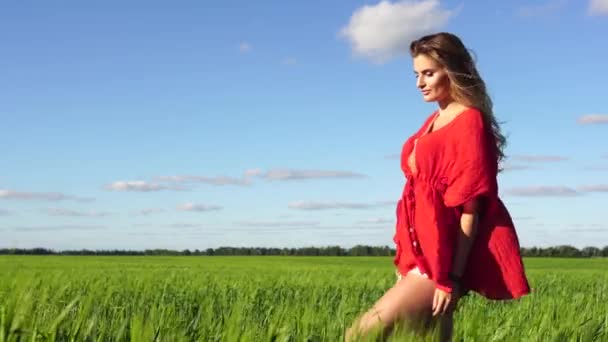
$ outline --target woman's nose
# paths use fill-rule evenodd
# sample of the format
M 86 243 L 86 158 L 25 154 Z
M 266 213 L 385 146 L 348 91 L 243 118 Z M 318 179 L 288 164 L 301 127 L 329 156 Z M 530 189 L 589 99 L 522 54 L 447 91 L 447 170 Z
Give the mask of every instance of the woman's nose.
M 425 86 L 424 82 L 422 78 L 423 77 L 420 77 L 416 79 L 416 86 L 421 89 Z

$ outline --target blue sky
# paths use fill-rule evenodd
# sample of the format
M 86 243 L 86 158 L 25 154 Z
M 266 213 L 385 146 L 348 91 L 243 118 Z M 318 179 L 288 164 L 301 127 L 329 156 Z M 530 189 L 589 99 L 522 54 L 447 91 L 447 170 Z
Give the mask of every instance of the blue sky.
M 0 247 L 71 249 L 138 249 L 151 248 L 190 249 L 226 246 L 392 245 L 396 204 L 405 182 L 397 156 L 403 143 L 436 107 L 423 101 L 415 86 L 411 60 L 405 48 L 411 40 L 429 32 L 446 31 L 458 34 L 477 57 L 478 66 L 494 100 L 495 112 L 509 138 L 505 172 L 499 176 L 500 195 L 513 215 L 522 247 L 571 244 L 578 247 L 608 245 L 608 143 L 608 111 L 605 106 L 608 45 L 608 1 L 423 1 L 412 2 L 316 1 L 297 2 L 195 1 L 167 2 L 156 1 L 52 2 L 3 2 L 0 6 L 1 61 L 0 66 L 0 152 L 3 157 L 0 175 Z

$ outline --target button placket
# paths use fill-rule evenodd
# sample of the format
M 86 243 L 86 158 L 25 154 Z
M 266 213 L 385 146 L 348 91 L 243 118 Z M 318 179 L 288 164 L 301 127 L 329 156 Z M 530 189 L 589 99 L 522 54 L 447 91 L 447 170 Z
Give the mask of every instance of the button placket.
M 421 254 L 420 245 L 418 241 L 417 237 L 414 230 L 411 227 L 412 232 L 410 234 L 410 238 L 412 242 L 413 250 L 415 255 L 417 255 Z
M 413 223 L 415 222 L 415 195 L 413 187 L 411 185 L 408 192 L 409 206 L 408 206 L 410 222 L 408 230 L 409 231 L 410 239 L 412 243 L 412 248 L 415 255 L 420 255 L 421 253 L 420 245 L 417 236 L 415 227 Z

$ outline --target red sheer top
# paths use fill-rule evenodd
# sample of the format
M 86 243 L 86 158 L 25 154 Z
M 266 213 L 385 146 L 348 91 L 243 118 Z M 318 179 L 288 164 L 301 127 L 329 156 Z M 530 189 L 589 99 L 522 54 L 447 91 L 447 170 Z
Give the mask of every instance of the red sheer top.
M 462 278 L 464 287 L 492 299 L 509 299 L 521 297 L 530 291 L 520 253 L 519 241 L 511 218 L 506 208 L 498 196 L 497 175 L 498 166 L 495 140 L 490 127 L 484 121 L 480 111 L 473 108 L 464 111 L 443 127 L 428 133 L 430 124 L 434 121 L 436 113 L 430 116 L 419 130 L 404 143 L 401 155 L 401 167 L 407 180 L 396 210 L 397 219 L 394 239 L 397 253 L 393 261 L 402 275 L 416 266 L 434 280 L 438 288 L 451 292 L 452 285 L 448 277 L 457 244 L 457 233 L 460 228 L 461 205 L 478 196 L 484 196 L 483 210 L 479 214 L 477 233 L 467 259 L 467 266 Z M 407 159 L 414 163 L 411 168 Z

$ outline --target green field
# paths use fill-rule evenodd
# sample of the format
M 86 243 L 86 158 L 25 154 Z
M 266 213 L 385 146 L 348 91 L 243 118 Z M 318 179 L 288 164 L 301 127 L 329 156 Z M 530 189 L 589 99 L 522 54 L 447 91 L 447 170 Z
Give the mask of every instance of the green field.
M 158 341 L 341 341 L 344 330 L 358 314 L 369 307 L 395 280 L 390 257 L 234 257 L 56 256 L 0 256 L 0 341 L 106 341 L 111 340 Z M 515 302 L 489 302 L 475 294 L 462 299 L 456 318 L 455 341 L 608 341 L 608 259 L 550 259 L 533 258 L 525 260 L 533 294 Z

